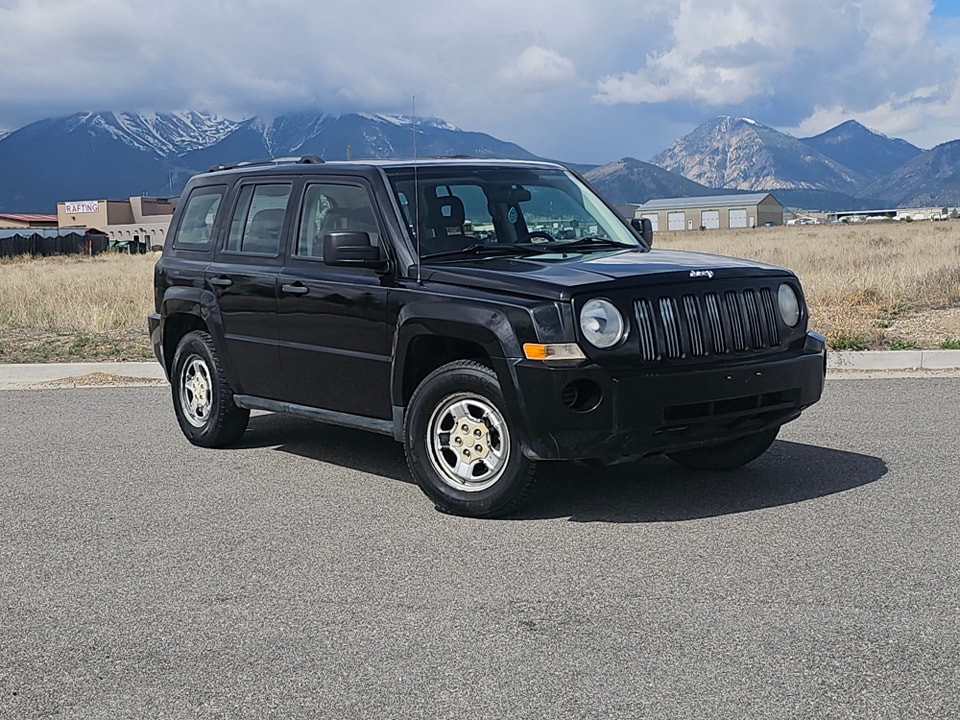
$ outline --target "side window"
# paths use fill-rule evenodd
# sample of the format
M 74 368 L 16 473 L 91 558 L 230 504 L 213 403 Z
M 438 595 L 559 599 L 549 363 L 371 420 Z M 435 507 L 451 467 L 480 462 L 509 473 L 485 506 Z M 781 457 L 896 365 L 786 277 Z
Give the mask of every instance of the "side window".
M 217 213 L 221 205 L 225 189 L 224 185 L 213 187 L 198 188 L 192 192 L 187 200 L 182 219 L 172 245 L 177 248 L 198 250 L 209 246 Z
M 293 186 L 289 184 L 247 184 L 241 188 L 231 222 L 226 248 L 227 252 L 251 253 L 275 256 L 279 254 L 281 243 L 281 234 L 288 201 Z
M 376 246 L 380 244 L 380 233 L 372 203 L 366 189 L 359 186 L 315 183 L 307 185 L 303 203 L 295 255 L 303 257 L 323 258 L 323 234 L 334 231 L 355 231 L 368 233 L 372 244 Z

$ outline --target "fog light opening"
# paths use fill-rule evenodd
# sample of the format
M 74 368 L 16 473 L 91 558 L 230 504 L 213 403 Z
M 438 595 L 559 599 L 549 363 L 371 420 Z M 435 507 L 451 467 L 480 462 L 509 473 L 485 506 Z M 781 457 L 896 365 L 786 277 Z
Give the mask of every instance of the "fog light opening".
M 575 412 L 584 413 L 592 411 L 598 407 L 602 399 L 602 393 L 600 387 L 592 381 L 580 379 L 567 384 L 561 391 L 561 400 L 566 407 Z

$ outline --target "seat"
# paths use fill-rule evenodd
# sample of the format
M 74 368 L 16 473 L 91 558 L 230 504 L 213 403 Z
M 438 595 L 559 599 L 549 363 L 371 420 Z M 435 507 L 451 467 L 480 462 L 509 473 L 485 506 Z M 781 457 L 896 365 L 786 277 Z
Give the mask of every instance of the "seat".
M 282 226 L 285 213 L 284 208 L 272 208 L 258 211 L 251 220 L 244 237 L 242 252 L 250 252 L 274 254 L 279 251 Z
M 421 254 L 427 254 L 462 249 L 478 243 L 476 238 L 466 236 L 463 228 L 465 221 L 465 209 L 462 200 L 456 196 L 428 197 L 427 211 L 425 221 L 425 231 L 421 239 Z
M 372 245 L 379 245 L 379 229 L 372 209 L 368 205 L 355 208 L 339 207 L 330 209 L 324 216 L 320 230 L 315 238 L 313 255 L 322 257 L 323 238 L 326 233 L 338 231 L 355 231 L 368 233 Z
M 373 234 L 378 233 L 378 227 L 372 209 L 368 206 L 359 206 L 361 207 L 345 209 L 343 211 L 347 219 L 347 225 L 349 230 L 354 230 Z

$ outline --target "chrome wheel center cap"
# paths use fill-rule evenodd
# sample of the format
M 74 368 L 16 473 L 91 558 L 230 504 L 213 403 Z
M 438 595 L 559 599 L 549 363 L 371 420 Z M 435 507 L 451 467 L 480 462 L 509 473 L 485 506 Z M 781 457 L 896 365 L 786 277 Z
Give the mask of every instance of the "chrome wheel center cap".
M 468 418 L 462 418 L 456 421 L 456 426 L 451 433 L 450 442 L 450 447 L 458 453 L 463 462 L 468 463 L 484 460 L 490 455 L 489 432 L 485 424 Z
M 196 396 L 198 404 L 202 405 L 206 404 L 207 396 L 209 388 L 205 380 L 201 377 L 196 377 L 194 384 L 194 392 Z

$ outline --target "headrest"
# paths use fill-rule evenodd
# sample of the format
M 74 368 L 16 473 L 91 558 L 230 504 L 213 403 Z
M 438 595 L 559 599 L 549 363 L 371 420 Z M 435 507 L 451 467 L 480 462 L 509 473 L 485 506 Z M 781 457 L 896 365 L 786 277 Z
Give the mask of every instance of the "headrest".
M 456 227 L 464 225 L 465 219 L 465 212 L 464 205 L 461 199 L 455 196 L 446 196 L 430 199 L 428 211 L 428 223 L 433 226 Z
M 343 210 L 344 214 L 351 222 L 366 225 L 376 225 L 376 221 L 372 209 L 368 206 L 361 206 L 356 208 Z
M 262 225 L 278 225 L 282 224 L 283 218 L 286 211 L 282 208 L 271 208 L 258 211 L 251 220 L 251 225 L 255 224 Z
M 488 190 L 488 198 L 491 203 L 500 203 L 515 204 L 531 200 L 532 196 L 529 190 L 521 186 L 515 186 L 511 187 L 501 187 L 494 189 Z

